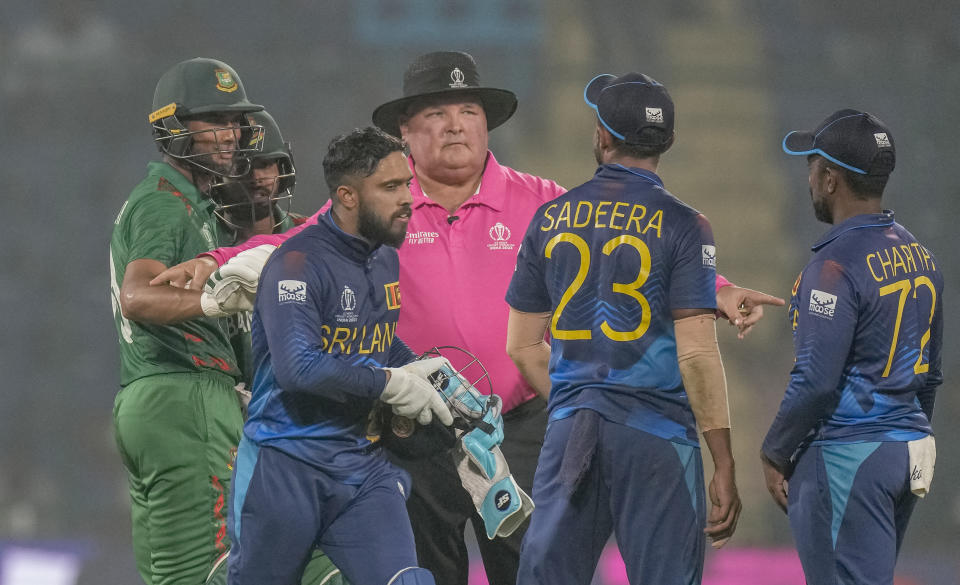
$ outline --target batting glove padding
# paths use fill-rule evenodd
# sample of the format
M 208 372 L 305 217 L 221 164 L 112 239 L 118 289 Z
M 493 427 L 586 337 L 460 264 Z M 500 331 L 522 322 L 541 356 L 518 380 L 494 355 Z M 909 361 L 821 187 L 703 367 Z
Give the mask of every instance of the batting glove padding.
M 243 311 L 252 311 L 259 282 L 259 276 L 266 262 L 277 246 L 265 244 L 244 251 L 230 259 L 211 276 L 201 297 L 201 307 L 205 315 L 212 317 L 220 317 Z
M 428 380 L 429 376 L 445 366 L 449 368 L 449 362 L 443 357 L 415 361 L 400 368 L 386 368 L 390 373 L 390 378 L 379 399 L 390 405 L 393 412 L 397 415 L 415 419 L 422 425 L 429 424 L 435 415 L 446 426 L 453 425 L 453 418 L 442 397 Z

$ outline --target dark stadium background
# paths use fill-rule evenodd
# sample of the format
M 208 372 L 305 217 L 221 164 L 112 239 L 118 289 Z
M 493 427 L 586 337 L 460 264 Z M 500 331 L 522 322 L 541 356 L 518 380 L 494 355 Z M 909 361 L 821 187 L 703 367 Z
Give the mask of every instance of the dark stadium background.
M 957 392 L 960 263 L 953 245 L 960 207 L 960 107 L 960 3 L 939 1 L 889 2 L 808 0 L 802 3 L 737 0 L 648 2 L 551 0 L 432 1 L 428 0 L 161 2 L 34 0 L 0 5 L 0 317 L 0 585 L 15 583 L 9 555 L 39 550 L 71 572 L 67 558 L 80 559 L 79 584 L 136 583 L 125 480 L 113 442 L 110 413 L 118 382 L 118 358 L 109 297 L 107 249 L 114 216 L 149 161 L 157 157 L 147 122 L 155 81 L 171 64 L 196 56 L 218 57 L 236 67 L 252 100 L 266 105 L 294 146 L 299 176 L 294 209 L 309 215 L 326 199 L 319 160 L 333 135 L 369 123 L 372 108 L 400 94 L 402 71 L 414 56 L 431 50 L 460 48 L 476 55 L 484 82 L 516 91 L 521 103 L 515 118 L 492 134 L 491 147 L 501 162 L 575 186 L 592 175 L 592 115 L 581 100 L 582 85 L 596 73 L 640 70 L 667 84 L 677 105 L 678 143 L 660 166 L 667 188 L 711 217 L 719 246 L 720 271 L 739 284 L 786 296 L 816 237 L 826 229 L 811 217 L 804 161 L 781 154 L 780 141 L 787 130 L 811 128 L 836 108 L 854 107 L 874 112 L 894 130 L 899 162 L 885 196 L 898 218 L 937 254 L 946 277 L 944 375 L 934 422 L 941 453 L 932 493 L 916 509 L 898 568 L 898 584 L 943 585 L 960 582 L 960 397 Z M 727 583 L 718 574 L 735 559 L 791 559 L 788 524 L 764 491 L 757 459 L 758 446 L 779 402 L 792 361 L 789 331 L 783 309 L 773 311 L 745 342 L 721 325 L 721 342 L 730 383 L 739 482 L 745 507 L 738 532 L 727 548 L 707 556 L 707 583 Z M 741 581 L 770 585 L 771 577 L 740 577 Z M 600 576 L 596 583 L 618 584 L 616 576 Z

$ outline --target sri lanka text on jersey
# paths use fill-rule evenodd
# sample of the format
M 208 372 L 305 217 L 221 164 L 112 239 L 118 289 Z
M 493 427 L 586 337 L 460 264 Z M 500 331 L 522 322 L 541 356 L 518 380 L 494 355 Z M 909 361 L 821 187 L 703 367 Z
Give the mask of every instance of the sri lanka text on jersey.
M 397 322 L 389 322 L 377 323 L 370 327 L 366 325 L 359 327 L 337 327 L 332 329 L 327 325 L 321 325 L 321 350 L 333 354 L 338 347 L 338 354 L 353 354 L 355 349 L 357 354 L 367 354 L 384 351 L 391 346 L 394 338 Z

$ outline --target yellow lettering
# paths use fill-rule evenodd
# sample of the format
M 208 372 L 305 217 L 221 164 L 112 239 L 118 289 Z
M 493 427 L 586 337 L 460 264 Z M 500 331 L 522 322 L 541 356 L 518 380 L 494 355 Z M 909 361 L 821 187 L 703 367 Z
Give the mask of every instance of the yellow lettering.
M 337 327 L 334 331 L 332 340 L 330 345 L 331 353 L 333 349 L 333 345 L 339 343 L 341 349 L 341 353 L 349 353 L 347 347 L 344 342 L 350 338 L 350 329 L 341 327 Z
M 598 203 L 595 215 L 595 221 L 594 226 L 597 228 L 602 228 L 607 227 L 606 225 L 601 223 L 601 216 L 607 214 L 607 211 L 604 210 L 605 207 L 609 207 L 612 203 L 608 201 L 603 201 Z
M 900 248 L 902 250 L 906 263 L 908 270 L 913 271 L 917 271 L 917 266 L 914 258 L 908 245 L 901 245 Z
M 353 329 L 352 327 L 353 333 L 350 342 L 347 347 L 347 354 L 353 353 L 352 352 L 352 344 L 356 339 L 358 334 L 358 330 L 355 326 Z M 361 345 L 362 343 L 362 337 L 361 339 Z
M 592 203 L 588 201 L 580 201 L 577 206 L 574 218 L 573 227 L 579 228 L 586 227 L 589 223 L 593 208 Z M 580 219 L 581 213 L 581 208 L 586 208 L 586 215 L 582 220 Z
M 321 351 L 327 351 L 330 344 L 329 336 L 331 331 L 329 326 L 325 325 L 321 325 Z
M 622 218 L 626 217 L 624 213 L 619 213 L 618 210 L 621 206 L 627 207 L 628 203 L 620 201 L 616 203 L 611 213 L 609 227 L 613 229 L 621 230 L 624 228 L 615 224 L 616 218 Z
M 642 231 L 640 221 L 646 216 L 646 210 L 645 206 L 639 204 L 635 204 L 632 209 L 626 225 L 626 229 L 629 229 L 631 224 L 635 224 L 636 226 L 634 230 L 639 235 Z
M 883 282 L 883 277 L 878 276 L 871 263 L 871 258 L 877 258 L 877 254 L 871 253 L 866 256 L 866 262 L 871 273 L 876 282 Z M 796 294 L 796 291 L 793 292 Z
M 644 234 L 651 229 L 655 229 L 657 233 L 657 237 L 661 239 L 661 228 L 663 217 L 663 211 L 658 209 L 650 219 L 647 225 L 641 233 Z
M 879 251 L 877 252 L 877 256 L 884 273 L 884 279 L 889 278 L 887 271 L 888 266 L 892 269 L 893 262 L 890 258 L 889 250 L 883 250 L 883 252 L 886 256 L 886 262 L 881 256 L 881 252 Z
M 364 341 L 366 337 L 366 325 L 364 325 L 362 329 L 362 333 L 360 339 L 360 345 L 358 349 L 358 354 L 369 354 L 373 352 L 372 346 L 368 347 L 369 348 L 364 348 Z
M 540 229 L 543 231 L 547 231 L 552 230 L 555 224 L 555 218 L 549 213 L 558 206 L 555 203 L 550 205 L 545 209 L 543 213 L 545 218 L 549 220 L 549 225 L 542 225 Z
M 929 270 L 935 271 L 936 268 L 932 260 L 932 257 L 926 249 L 922 245 L 918 247 L 922 254 L 924 262 L 925 267 L 928 267 Z
M 893 275 L 896 276 L 898 267 L 906 274 L 907 270 L 906 265 L 897 247 L 892 247 L 891 250 L 893 258 Z
M 561 222 L 566 222 L 567 229 L 571 229 L 570 212 L 571 214 L 570 203 L 568 200 L 567 202 L 564 202 L 558 215 L 556 223 L 556 227 L 559 228 Z
M 394 323 L 385 323 L 384 326 L 385 329 L 384 340 L 388 349 L 391 345 L 395 335 L 395 331 L 397 323 L 393 322 Z
M 380 329 L 380 325 L 379 323 L 374 326 L 371 342 L 371 351 L 382 351 L 382 341 L 383 343 L 382 334 Z

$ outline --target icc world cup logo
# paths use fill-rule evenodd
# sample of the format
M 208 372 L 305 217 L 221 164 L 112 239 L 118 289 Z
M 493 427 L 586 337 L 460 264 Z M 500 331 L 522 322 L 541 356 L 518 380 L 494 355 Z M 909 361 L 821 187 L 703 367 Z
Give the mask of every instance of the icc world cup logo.
M 356 297 L 354 291 L 350 287 L 345 285 L 341 295 L 341 307 L 344 312 L 352 312 L 356 307 Z
M 498 221 L 495 225 L 490 228 L 489 233 L 490 236 L 494 241 L 499 242 L 509 240 L 511 236 L 511 232 L 508 227 Z
M 465 77 L 462 71 L 458 68 L 454 68 L 450 73 L 450 77 L 453 83 L 449 84 L 451 88 L 461 88 L 468 86 L 464 83 Z

